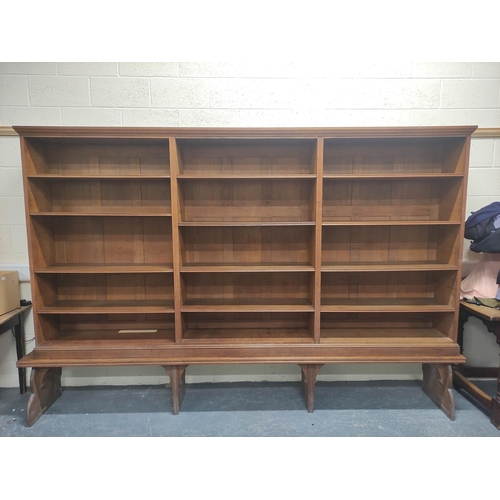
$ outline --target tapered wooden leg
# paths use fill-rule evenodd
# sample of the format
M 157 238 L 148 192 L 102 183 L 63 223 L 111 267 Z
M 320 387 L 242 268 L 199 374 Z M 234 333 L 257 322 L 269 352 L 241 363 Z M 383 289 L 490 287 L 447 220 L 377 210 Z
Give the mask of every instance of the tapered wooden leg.
M 302 373 L 302 378 L 301 382 L 302 386 L 302 393 L 306 404 L 307 410 L 311 414 L 314 410 L 314 389 L 316 381 L 317 376 L 320 370 L 323 365 L 316 365 L 307 364 L 303 365 L 299 365 L 301 369 Z
M 452 370 L 451 365 L 445 364 L 423 364 L 423 390 L 429 397 L 445 414 L 450 420 L 455 421 L 455 405 L 452 390 Z
M 33 368 L 31 372 L 30 382 L 31 394 L 28 404 L 27 413 L 27 427 L 32 426 L 60 396 L 62 392 L 61 385 L 61 380 L 62 368 Z
M 185 371 L 188 365 L 181 365 L 179 366 L 165 366 L 163 367 L 167 372 L 169 376 L 172 392 L 172 414 L 175 415 L 179 414 L 180 409 L 185 393 Z
M 14 328 L 14 333 L 16 342 L 16 346 L 17 358 L 19 360 L 24 357 L 25 352 L 24 347 L 23 324 L 23 319 L 21 313 L 19 316 L 19 322 Z M 26 393 L 26 368 L 18 368 L 19 383 L 21 395 Z
M 490 419 L 492 424 L 500 430 L 500 363 L 497 376 L 497 394 L 493 397 L 491 407 L 491 415 Z M 500 325 L 494 322 L 488 330 L 496 335 L 496 341 L 500 346 Z
M 491 423 L 500 430 L 500 367 L 498 371 L 497 386 L 497 392 L 495 397 L 493 397 L 491 405 Z M 497 336 L 497 341 L 500 341 L 500 336 Z

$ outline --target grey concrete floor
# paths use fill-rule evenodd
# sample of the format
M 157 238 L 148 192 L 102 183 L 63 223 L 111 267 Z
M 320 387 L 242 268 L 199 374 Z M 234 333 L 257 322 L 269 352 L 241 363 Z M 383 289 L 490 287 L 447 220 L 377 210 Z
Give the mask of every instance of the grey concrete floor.
M 0 389 L 0 437 L 147 437 L 151 436 L 236 437 L 292 437 L 296 436 L 313 437 L 421 437 L 500 437 L 500 432 L 490 422 L 488 416 L 461 392 L 453 390 L 456 406 L 456 420 L 451 422 L 424 394 L 419 381 L 371 381 L 367 382 L 317 382 L 315 394 L 315 412 L 308 414 L 301 396 L 299 383 L 239 383 L 193 384 L 187 386 L 185 398 L 179 415 L 172 416 L 170 390 L 164 386 L 84 387 L 64 387 L 62 395 L 32 427 L 26 427 L 25 418 L 29 394 L 20 395 L 18 389 Z M 482 389 L 493 394 L 496 387 L 496 381 L 484 381 Z

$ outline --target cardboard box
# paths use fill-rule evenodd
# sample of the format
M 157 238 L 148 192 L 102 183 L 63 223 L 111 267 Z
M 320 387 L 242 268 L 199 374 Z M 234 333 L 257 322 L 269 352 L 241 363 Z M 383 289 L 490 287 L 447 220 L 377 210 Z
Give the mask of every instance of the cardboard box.
M 0 271 L 0 315 L 4 314 L 20 307 L 20 297 L 19 276 L 17 271 Z

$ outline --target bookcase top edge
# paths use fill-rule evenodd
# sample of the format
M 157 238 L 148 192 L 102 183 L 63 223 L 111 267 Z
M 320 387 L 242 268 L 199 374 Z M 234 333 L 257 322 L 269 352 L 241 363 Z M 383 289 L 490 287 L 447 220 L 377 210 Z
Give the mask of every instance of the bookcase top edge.
M 435 126 L 375 127 L 333 127 L 329 128 L 267 127 L 244 128 L 230 127 L 171 127 L 167 128 L 159 127 L 80 127 L 58 126 L 13 126 L 18 135 L 24 137 L 71 138 L 125 138 L 166 139 L 170 138 L 183 139 L 209 139 L 224 138 L 231 139 L 235 138 L 246 139 L 275 139 L 356 138 L 432 137 L 462 137 L 472 135 L 478 126 Z

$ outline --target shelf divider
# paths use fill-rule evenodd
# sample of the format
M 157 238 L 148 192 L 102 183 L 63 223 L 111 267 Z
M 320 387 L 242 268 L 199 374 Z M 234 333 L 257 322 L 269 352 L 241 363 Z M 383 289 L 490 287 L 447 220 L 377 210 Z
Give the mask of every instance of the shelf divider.
M 171 194 L 172 220 L 172 240 L 173 262 L 174 305 L 175 341 L 176 345 L 181 343 L 183 330 L 181 309 L 182 303 L 182 288 L 180 271 L 181 263 L 180 245 L 179 224 L 181 209 L 177 179 L 180 173 L 180 161 L 181 161 L 176 139 L 170 136 L 169 141 L 170 165 L 170 176 L 171 180 L 170 184 Z
M 315 271 L 313 296 L 314 304 L 313 335 L 315 343 L 319 343 L 321 334 L 321 274 L 322 252 L 322 226 L 323 204 L 323 184 L 324 150 L 324 138 L 318 138 L 316 144 L 315 168 L 317 176 L 315 196 L 315 220 L 316 224 L 315 229 L 314 254 L 314 263 Z

